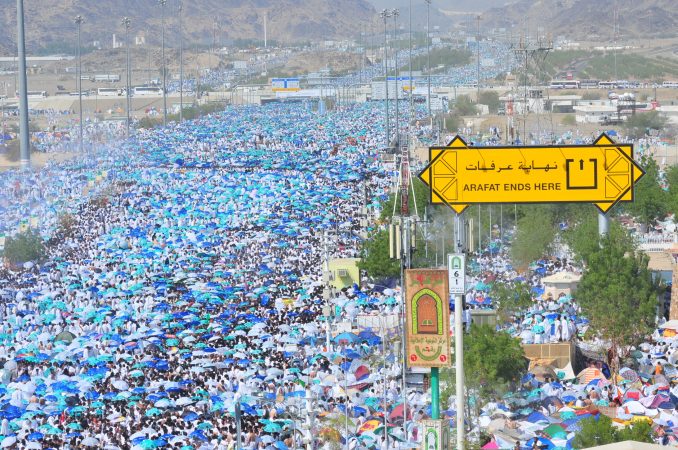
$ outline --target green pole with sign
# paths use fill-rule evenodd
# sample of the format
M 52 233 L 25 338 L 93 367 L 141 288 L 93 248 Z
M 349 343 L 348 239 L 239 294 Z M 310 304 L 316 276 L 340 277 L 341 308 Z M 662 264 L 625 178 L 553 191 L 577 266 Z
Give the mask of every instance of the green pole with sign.
M 432 367 L 430 377 L 431 375 L 431 395 L 432 407 L 431 418 L 435 420 L 440 418 L 440 400 L 439 377 L 439 367 Z

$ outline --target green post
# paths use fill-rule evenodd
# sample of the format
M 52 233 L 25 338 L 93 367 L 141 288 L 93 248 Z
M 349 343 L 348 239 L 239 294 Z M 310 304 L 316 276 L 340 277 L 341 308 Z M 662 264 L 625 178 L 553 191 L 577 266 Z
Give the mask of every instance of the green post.
M 432 403 L 431 418 L 435 420 L 440 419 L 440 406 L 439 393 L 440 395 L 439 386 L 439 368 L 435 367 L 431 367 L 431 399 Z

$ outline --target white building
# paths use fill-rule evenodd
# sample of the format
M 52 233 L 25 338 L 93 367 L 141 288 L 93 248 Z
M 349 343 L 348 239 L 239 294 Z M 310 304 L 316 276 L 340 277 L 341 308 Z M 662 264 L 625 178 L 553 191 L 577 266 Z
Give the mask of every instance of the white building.
M 573 108 L 575 112 L 577 123 L 601 123 L 608 119 L 617 115 L 617 110 L 616 106 L 603 104 L 589 103 L 591 104 L 579 105 L 575 105 Z

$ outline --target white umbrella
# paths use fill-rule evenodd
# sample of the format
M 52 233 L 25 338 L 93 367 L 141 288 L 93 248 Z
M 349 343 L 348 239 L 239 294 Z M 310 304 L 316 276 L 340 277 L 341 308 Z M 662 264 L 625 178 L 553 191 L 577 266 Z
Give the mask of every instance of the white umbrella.
M 0 444 L 0 447 L 5 448 L 7 448 L 15 444 L 17 440 L 18 439 L 14 436 L 9 436 L 4 438 Z
M 112 383 L 113 387 L 121 391 L 125 391 L 129 389 L 129 387 L 128 383 L 123 380 L 117 380 Z
M 155 402 L 154 406 L 158 408 L 165 408 L 170 406 L 171 404 L 170 400 L 166 398 L 164 398 Z
M 183 406 L 188 405 L 194 403 L 194 402 L 191 398 L 187 397 L 181 397 L 176 401 L 176 405 L 179 406 Z
M 40 443 L 35 441 L 30 441 L 32 442 L 28 442 L 24 448 L 26 449 L 33 450 L 40 450 L 43 448 L 41 444 Z
M 99 441 L 95 438 L 91 437 L 86 437 L 81 443 L 81 445 L 88 447 L 95 447 L 99 445 Z
M 269 377 L 273 377 L 281 375 L 284 373 L 281 369 L 274 367 L 267 369 L 266 373 Z

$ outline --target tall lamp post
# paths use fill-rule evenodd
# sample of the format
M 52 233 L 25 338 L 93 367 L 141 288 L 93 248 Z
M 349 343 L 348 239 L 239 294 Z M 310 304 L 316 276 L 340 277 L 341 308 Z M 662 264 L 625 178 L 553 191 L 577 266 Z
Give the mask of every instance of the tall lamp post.
M 131 79 L 130 56 L 129 36 L 129 32 L 131 21 L 129 17 L 123 17 L 122 24 L 125 29 L 126 57 L 126 119 L 127 137 L 131 136 L 130 135 L 130 126 L 131 104 Z
M 387 50 L 388 48 L 387 19 L 391 17 L 391 12 L 387 9 L 381 10 L 380 16 L 384 22 L 384 67 L 385 89 L 386 125 L 386 148 L 390 147 L 390 129 L 389 106 L 389 94 L 388 71 L 388 54 Z
M 432 0 L 425 0 L 427 7 L 427 17 L 426 34 L 427 56 L 427 86 L 428 90 L 427 97 L 427 104 L 428 114 L 431 118 L 431 77 L 430 54 L 430 7 Z
M 18 66 L 20 115 L 20 151 L 21 165 L 22 169 L 26 169 L 30 168 L 30 146 L 29 139 L 28 116 L 27 82 L 26 69 L 24 22 L 24 13 L 23 0 L 17 0 L 17 10 L 18 36 L 17 40 L 18 54 Z
M 399 118 L 399 98 L 400 96 L 398 82 L 399 71 L 398 62 L 398 47 L 396 44 L 394 51 L 394 60 L 395 68 L 394 66 L 395 90 L 396 97 L 395 100 L 395 123 L 396 145 L 400 146 L 400 137 L 399 133 L 400 129 Z M 400 12 L 397 8 L 392 10 L 393 23 L 394 43 L 396 42 L 397 36 L 397 23 Z
M 158 2 L 161 7 L 162 14 L 161 31 L 161 42 L 162 48 L 161 55 L 162 63 L 161 61 L 162 78 L 163 100 L 163 125 L 167 125 L 167 101 L 166 78 L 166 71 L 165 48 L 165 7 L 168 0 L 158 0 Z
M 178 11 L 179 13 L 179 26 L 180 48 L 180 53 L 179 57 L 180 61 L 180 97 L 179 120 L 180 124 L 183 120 L 183 87 L 184 82 L 183 78 L 183 26 L 182 22 L 183 10 L 183 6 L 180 0 L 179 1 Z
M 76 85 L 78 90 L 79 108 L 79 149 L 80 153 L 83 153 L 83 117 L 82 94 L 82 77 L 81 54 L 81 26 L 85 19 L 81 15 L 77 15 L 74 19 L 77 29 L 77 76 Z

